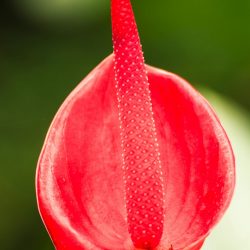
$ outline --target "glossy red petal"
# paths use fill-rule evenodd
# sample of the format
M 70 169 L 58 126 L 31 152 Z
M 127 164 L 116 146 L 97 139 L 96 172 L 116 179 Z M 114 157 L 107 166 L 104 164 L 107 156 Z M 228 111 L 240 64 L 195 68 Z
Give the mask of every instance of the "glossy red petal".
M 112 57 L 110 57 L 94 70 L 73 92 L 64 103 L 57 114 L 49 131 L 39 162 L 37 174 L 37 194 L 40 211 L 45 223 L 57 249 L 61 250 L 94 249 L 124 249 L 127 242 L 130 238 L 127 231 L 122 180 L 123 176 L 121 166 L 121 153 L 119 138 L 119 127 L 116 96 L 113 81 Z
M 162 240 L 164 246 L 165 239 L 170 241 L 173 245 L 175 249 L 183 249 L 204 238 L 221 217 L 228 206 L 231 199 L 234 187 L 234 158 L 230 144 L 226 135 L 218 119 L 204 98 L 185 81 L 176 75 L 153 68 L 149 68 L 149 80 L 151 84 L 152 98 L 155 115 L 155 119 L 159 135 L 160 148 L 165 180 L 164 179 L 165 201 L 165 213 L 164 234 Z
M 134 249 L 128 229 L 124 180 L 124 173 L 122 169 L 122 151 L 120 137 L 117 96 L 115 91 L 113 56 L 110 56 L 82 81 L 66 100 L 56 115 L 48 133 L 38 164 L 36 181 L 39 210 L 46 226 L 52 238 L 57 250 L 99 249 L 120 250 Z M 168 250 L 171 243 L 174 250 L 198 250 L 211 229 L 219 220 L 229 204 L 234 186 L 234 160 L 232 150 L 226 135 L 218 119 L 204 98 L 182 79 L 176 75 L 147 66 L 157 135 L 162 163 L 164 190 L 164 225 L 162 235 L 158 249 Z

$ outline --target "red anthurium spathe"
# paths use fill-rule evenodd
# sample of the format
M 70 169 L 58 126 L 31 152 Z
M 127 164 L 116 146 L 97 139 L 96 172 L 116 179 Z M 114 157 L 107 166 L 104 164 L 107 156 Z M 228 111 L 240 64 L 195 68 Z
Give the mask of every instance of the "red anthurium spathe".
M 114 54 L 108 57 L 83 80 L 64 102 L 54 119 L 47 136 L 38 164 L 36 182 L 37 196 L 40 213 L 57 250 L 128 250 L 132 249 L 193 250 L 200 249 L 207 235 L 222 216 L 229 204 L 233 193 L 235 178 L 233 153 L 227 137 L 217 117 L 205 99 L 184 80 L 174 74 L 145 65 L 133 12 L 129 0 L 111 0 Z

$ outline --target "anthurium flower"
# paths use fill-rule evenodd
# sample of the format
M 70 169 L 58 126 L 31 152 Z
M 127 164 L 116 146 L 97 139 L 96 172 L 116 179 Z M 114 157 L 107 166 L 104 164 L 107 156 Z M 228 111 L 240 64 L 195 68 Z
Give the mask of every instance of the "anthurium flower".
M 205 99 L 184 80 L 177 75 L 145 65 L 132 8 L 129 0 L 111 0 L 114 54 L 108 57 L 83 80 L 64 102 L 54 119 L 50 128 L 39 160 L 36 181 L 38 205 L 41 215 L 57 250 L 105 250 L 154 249 L 195 250 L 200 249 L 206 237 L 222 216 L 230 202 L 234 187 L 234 159 L 231 147 L 225 132 L 213 110 Z

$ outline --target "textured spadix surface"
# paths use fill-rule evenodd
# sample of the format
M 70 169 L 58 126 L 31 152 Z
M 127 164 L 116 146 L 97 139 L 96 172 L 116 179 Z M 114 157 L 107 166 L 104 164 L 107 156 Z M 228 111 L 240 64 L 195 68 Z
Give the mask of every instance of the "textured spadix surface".
M 110 56 L 85 78 L 66 100 L 58 112 L 49 130 L 39 162 L 37 174 L 37 194 L 40 212 L 57 249 L 61 250 L 80 249 L 134 249 L 128 230 L 121 153 L 122 155 L 116 92 L 114 81 L 113 56 Z M 196 242 L 202 241 L 224 212 L 230 201 L 234 185 L 234 161 L 229 142 L 217 118 L 205 100 L 191 87 L 183 80 L 177 76 L 151 67 L 147 67 L 157 130 L 162 163 L 164 190 L 164 228 L 159 247 L 167 250 L 170 242 L 174 249 L 186 249 Z

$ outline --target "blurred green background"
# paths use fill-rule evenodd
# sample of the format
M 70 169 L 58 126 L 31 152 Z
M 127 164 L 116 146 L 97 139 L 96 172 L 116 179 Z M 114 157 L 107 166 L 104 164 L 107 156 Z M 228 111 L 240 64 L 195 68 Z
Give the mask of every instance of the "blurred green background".
M 1 168 L 0 181 L 0 250 L 54 250 L 40 219 L 36 205 L 34 182 L 36 164 L 47 129 L 56 111 L 67 95 L 87 73 L 112 51 L 110 19 L 109 14 L 109 0 L 1 0 L 0 5 L 0 164 Z M 213 104 L 229 134 L 234 147 L 238 166 L 237 187 L 233 203 L 222 222 L 208 240 L 204 248 L 208 250 L 235 249 L 250 250 L 250 183 L 250 118 L 250 0 L 189 0 L 172 0 L 144 1 L 134 0 L 133 4 L 147 63 L 179 74 L 201 90 Z

